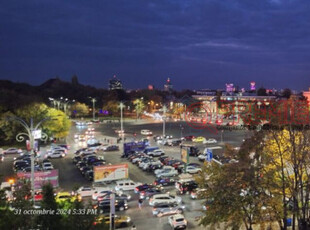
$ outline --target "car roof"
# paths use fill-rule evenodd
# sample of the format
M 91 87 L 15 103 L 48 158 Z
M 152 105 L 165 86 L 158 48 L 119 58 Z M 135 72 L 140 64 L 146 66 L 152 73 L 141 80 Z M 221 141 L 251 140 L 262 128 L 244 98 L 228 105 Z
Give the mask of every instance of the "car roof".
M 185 219 L 185 217 L 181 214 L 177 214 L 173 215 L 174 219 L 181 219 L 181 218 Z

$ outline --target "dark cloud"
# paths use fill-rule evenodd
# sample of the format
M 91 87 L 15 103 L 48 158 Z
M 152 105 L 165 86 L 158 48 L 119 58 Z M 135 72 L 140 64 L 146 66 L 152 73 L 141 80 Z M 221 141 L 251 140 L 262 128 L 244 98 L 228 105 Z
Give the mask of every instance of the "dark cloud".
M 222 88 L 227 81 L 245 87 L 253 80 L 266 87 L 290 87 L 304 90 L 310 83 L 310 28 L 310 2 L 306 0 L 191 0 L 158 0 L 154 1 L 138 0 L 91 1 L 71 0 L 64 1 L 56 0 L 33 0 L 23 1 L 12 0 L 0 2 L 0 78 L 39 84 L 50 77 L 59 76 L 68 80 L 74 74 L 78 75 L 81 82 L 98 86 L 107 87 L 107 81 L 115 72 L 128 88 L 144 88 L 148 83 L 161 87 L 165 78 L 170 77 L 177 88 Z

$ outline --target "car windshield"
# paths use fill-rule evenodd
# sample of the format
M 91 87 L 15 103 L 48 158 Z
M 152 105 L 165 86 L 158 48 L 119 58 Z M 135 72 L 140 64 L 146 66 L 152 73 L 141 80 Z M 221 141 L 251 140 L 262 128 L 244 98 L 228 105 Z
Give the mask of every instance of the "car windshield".
M 184 220 L 184 218 L 179 218 L 174 221 L 178 222 L 183 222 Z

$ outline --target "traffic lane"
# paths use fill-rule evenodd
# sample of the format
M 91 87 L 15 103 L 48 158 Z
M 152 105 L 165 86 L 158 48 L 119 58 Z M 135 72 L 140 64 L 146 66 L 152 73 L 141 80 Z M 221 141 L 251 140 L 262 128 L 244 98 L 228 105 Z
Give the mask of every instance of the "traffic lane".
M 242 140 L 250 134 L 250 132 L 246 130 L 231 130 L 233 131 L 225 130 L 222 131 L 217 129 L 216 133 L 213 129 L 207 128 L 213 126 L 208 126 L 202 129 L 195 129 L 191 127 L 185 122 L 166 122 L 166 134 L 171 135 L 175 138 L 179 138 L 182 136 L 194 135 L 195 136 L 203 136 L 207 138 L 215 138 L 219 143 L 223 138 L 223 142 L 229 143 L 235 146 L 239 146 L 242 142 Z M 124 129 L 126 133 L 125 138 L 130 140 L 133 139 L 137 139 L 146 138 L 146 136 L 140 134 L 142 129 L 148 129 L 152 131 L 154 135 L 163 135 L 163 123 L 143 123 L 145 124 L 134 123 L 130 123 L 124 123 Z M 110 136 L 116 136 L 115 132 L 112 128 L 118 128 L 110 124 L 101 124 L 96 127 L 97 131 L 102 133 L 103 135 Z M 136 132 L 136 136 L 132 135 Z M 182 130 L 182 135 L 180 134 Z M 149 138 L 152 139 L 152 137 Z

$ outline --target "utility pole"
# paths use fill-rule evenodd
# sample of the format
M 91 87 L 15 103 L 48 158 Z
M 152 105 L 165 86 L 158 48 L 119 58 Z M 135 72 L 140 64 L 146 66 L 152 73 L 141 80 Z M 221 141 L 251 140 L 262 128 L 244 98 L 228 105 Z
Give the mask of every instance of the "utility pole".
M 93 122 L 95 119 L 95 104 L 97 100 L 95 98 L 89 97 L 91 100 L 93 104 L 93 110 L 92 108 L 93 114 Z
M 48 136 L 44 133 L 39 130 L 39 126 L 44 122 L 51 119 L 50 117 L 46 118 L 45 118 L 40 121 L 34 126 L 33 122 L 33 118 L 30 119 L 30 125 L 29 125 L 22 119 L 18 117 L 8 117 L 7 120 L 17 121 L 19 123 L 25 128 L 26 132 L 18 133 L 16 136 L 16 140 L 19 142 L 25 141 L 25 137 L 29 137 L 31 156 L 31 191 L 33 202 L 34 202 L 35 187 L 34 180 L 35 182 L 34 167 L 34 156 L 37 150 L 35 148 L 35 141 L 36 139 L 47 140 Z
M 163 141 L 165 138 L 165 125 L 166 113 L 166 109 L 167 109 L 165 105 L 163 107 L 163 118 L 162 116 L 163 120 Z
M 120 102 L 120 108 L 121 112 L 120 110 L 121 120 L 121 129 L 122 143 L 124 143 L 124 137 L 123 122 L 123 111 L 124 103 L 122 102 Z

